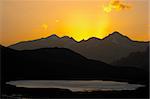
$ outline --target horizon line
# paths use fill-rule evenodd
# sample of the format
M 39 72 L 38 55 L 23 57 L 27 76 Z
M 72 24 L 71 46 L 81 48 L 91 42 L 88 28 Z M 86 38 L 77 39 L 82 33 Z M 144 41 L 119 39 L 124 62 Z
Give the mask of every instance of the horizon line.
M 117 33 L 122 36 L 127 38 L 131 41 L 136 42 L 149 42 L 150 44 L 150 39 L 148 40 L 141 41 L 139 40 L 134 40 L 129 37 L 128 36 L 121 33 L 117 31 L 112 32 L 111 34 L 109 34 L 103 38 L 99 38 L 94 36 L 89 38 L 85 40 L 86 39 L 83 39 L 79 41 L 75 40 L 73 37 L 67 36 L 59 36 L 56 34 L 52 34 L 46 37 L 36 38 L 38 39 L 33 39 L 29 40 L 21 41 L 7 45 L 6 46 L 2 44 L 0 44 L 1 45 L 7 47 L 20 43 L 29 42 L 38 41 L 36 40 L 44 39 L 54 36 L 55 36 L 61 39 L 61 38 L 68 37 L 68 38 L 73 40 L 78 43 L 85 41 L 87 41 L 93 38 L 100 40 L 104 40 L 109 37 L 115 33 Z

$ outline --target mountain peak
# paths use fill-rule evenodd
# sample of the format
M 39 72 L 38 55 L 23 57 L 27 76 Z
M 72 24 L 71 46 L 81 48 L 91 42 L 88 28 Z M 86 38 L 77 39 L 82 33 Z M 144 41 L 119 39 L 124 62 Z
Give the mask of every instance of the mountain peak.
M 53 34 L 49 36 L 45 39 L 59 39 L 60 37 L 55 34 Z
M 75 42 L 77 41 L 72 38 L 73 37 L 66 36 L 64 36 L 59 39 L 64 42 L 65 41 L 69 43 L 74 42 Z
M 110 33 L 111 36 L 120 37 L 126 37 L 117 31 L 114 31 L 111 35 Z
M 48 37 L 55 37 L 59 38 L 60 37 L 55 34 L 53 34 Z
M 73 38 L 68 36 L 65 36 L 61 37 L 61 39 L 73 39 Z
M 108 36 L 104 39 L 115 43 L 120 42 L 124 42 L 128 41 L 126 42 L 131 41 L 129 40 L 131 39 L 126 36 L 116 31 L 114 32 L 113 33 L 108 35 Z
M 121 33 L 117 31 L 115 31 L 111 34 L 121 35 Z

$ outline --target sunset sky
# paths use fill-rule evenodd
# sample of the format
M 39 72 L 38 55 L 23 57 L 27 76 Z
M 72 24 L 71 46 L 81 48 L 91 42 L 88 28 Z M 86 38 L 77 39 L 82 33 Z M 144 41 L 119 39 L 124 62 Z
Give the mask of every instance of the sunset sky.
M 146 41 L 150 40 L 148 37 L 148 27 L 149 29 L 148 22 L 148 0 L 120 0 L 116 3 L 112 0 L 2 0 L 0 3 L 0 19 L 1 23 L 0 26 L 0 30 L 1 44 L 6 46 L 22 41 L 32 40 L 40 38 L 49 36 L 55 34 L 61 37 L 66 36 L 72 37 L 76 40 L 79 41 L 83 39 L 87 39 L 93 37 L 103 38 L 108 35 L 114 31 L 118 31 L 134 40 L 142 41 Z

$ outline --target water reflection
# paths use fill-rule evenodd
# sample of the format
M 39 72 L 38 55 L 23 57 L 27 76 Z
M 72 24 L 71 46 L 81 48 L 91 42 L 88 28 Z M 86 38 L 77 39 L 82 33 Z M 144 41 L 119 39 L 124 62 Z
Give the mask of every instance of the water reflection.
M 86 91 L 90 92 L 88 91 L 112 91 L 129 90 L 135 90 L 140 87 L 144 87 L 144 85 L 136 84 L 130 84 L 126 82 L 107 81 L 97 80 L 81 81 L 83 80 L 21 80 L 19 81 L 13 81 L 7 82 L 7 84 L 14 85 L 17 87 L 34 88 L 55 88 L 68 89 L 74 92 L 78 91 L 82 91 L 82 92 Z

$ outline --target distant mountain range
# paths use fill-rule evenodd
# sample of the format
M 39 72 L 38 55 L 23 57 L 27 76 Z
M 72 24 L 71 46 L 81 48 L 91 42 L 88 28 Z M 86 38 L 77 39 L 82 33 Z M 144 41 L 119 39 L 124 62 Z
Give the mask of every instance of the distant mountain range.
M 129 67 L 122 67 L 112 66 L 103 62 L 99 61 L 91 60 L 84 57 L 77 53 L 65 48 L 45 48 L 33 50 L 29 50 L 19 51 L 11 49 L 6 47 L 0 46 L 1 52 L 1 70 L 2 82 L 3 84 L 8 81 L 17 80 L 32 80 L 37 79 L 35 80 L 45 79 L 43 80 L 50 79 L 60 79 L 58 80 L 65 79 L 70 79 L 68 80 L 75 79 L 90 79 L 97 80 L 95 79 L 106 80 L 115 80 L 132 82 L 139 83 L 146 83 L 148 80 L 148 72 L 137 68 Z
M 87 40 L 83 40 L 79 42 L 75 41 L 73 38 L 69 38 L 68 36 L 61 37 L 61 38 L 56 35 L 52 35 L 46 38 L 36 39 L 38 40 L 20 42 L 16 44 L 10 46 L 8 47 L 13 49 L 20 50 L 32 50 L 42 48 L 51 48 L 55 47 L 62 48 L 66 48 L 70 49 L 75 52 L 76 52 L 89 59 L 91 59 L 106 62 L 104 63 L 112 64 L 117 61 L 123 58 L 128 56 L 132 53 L 137 52 L 143 52 L 148 48 L 149 44 L 149 42 L 144 42 L 134 41 L 129 38 L 128 37 L 123 35 L 118 32 L 113 32 L 113 33 L 109 35 L 103 39 L 101 39 L 93 37 Z
M 132 67 L 130 66 L 139 68 L 149 71 L 149 48 L 148 48 L 143 52 L 134 52 L 129 55 L 126 57 L 122 58 L 119 60 L 112 63 L 112 64 L 120 66 L 128 67 Z

